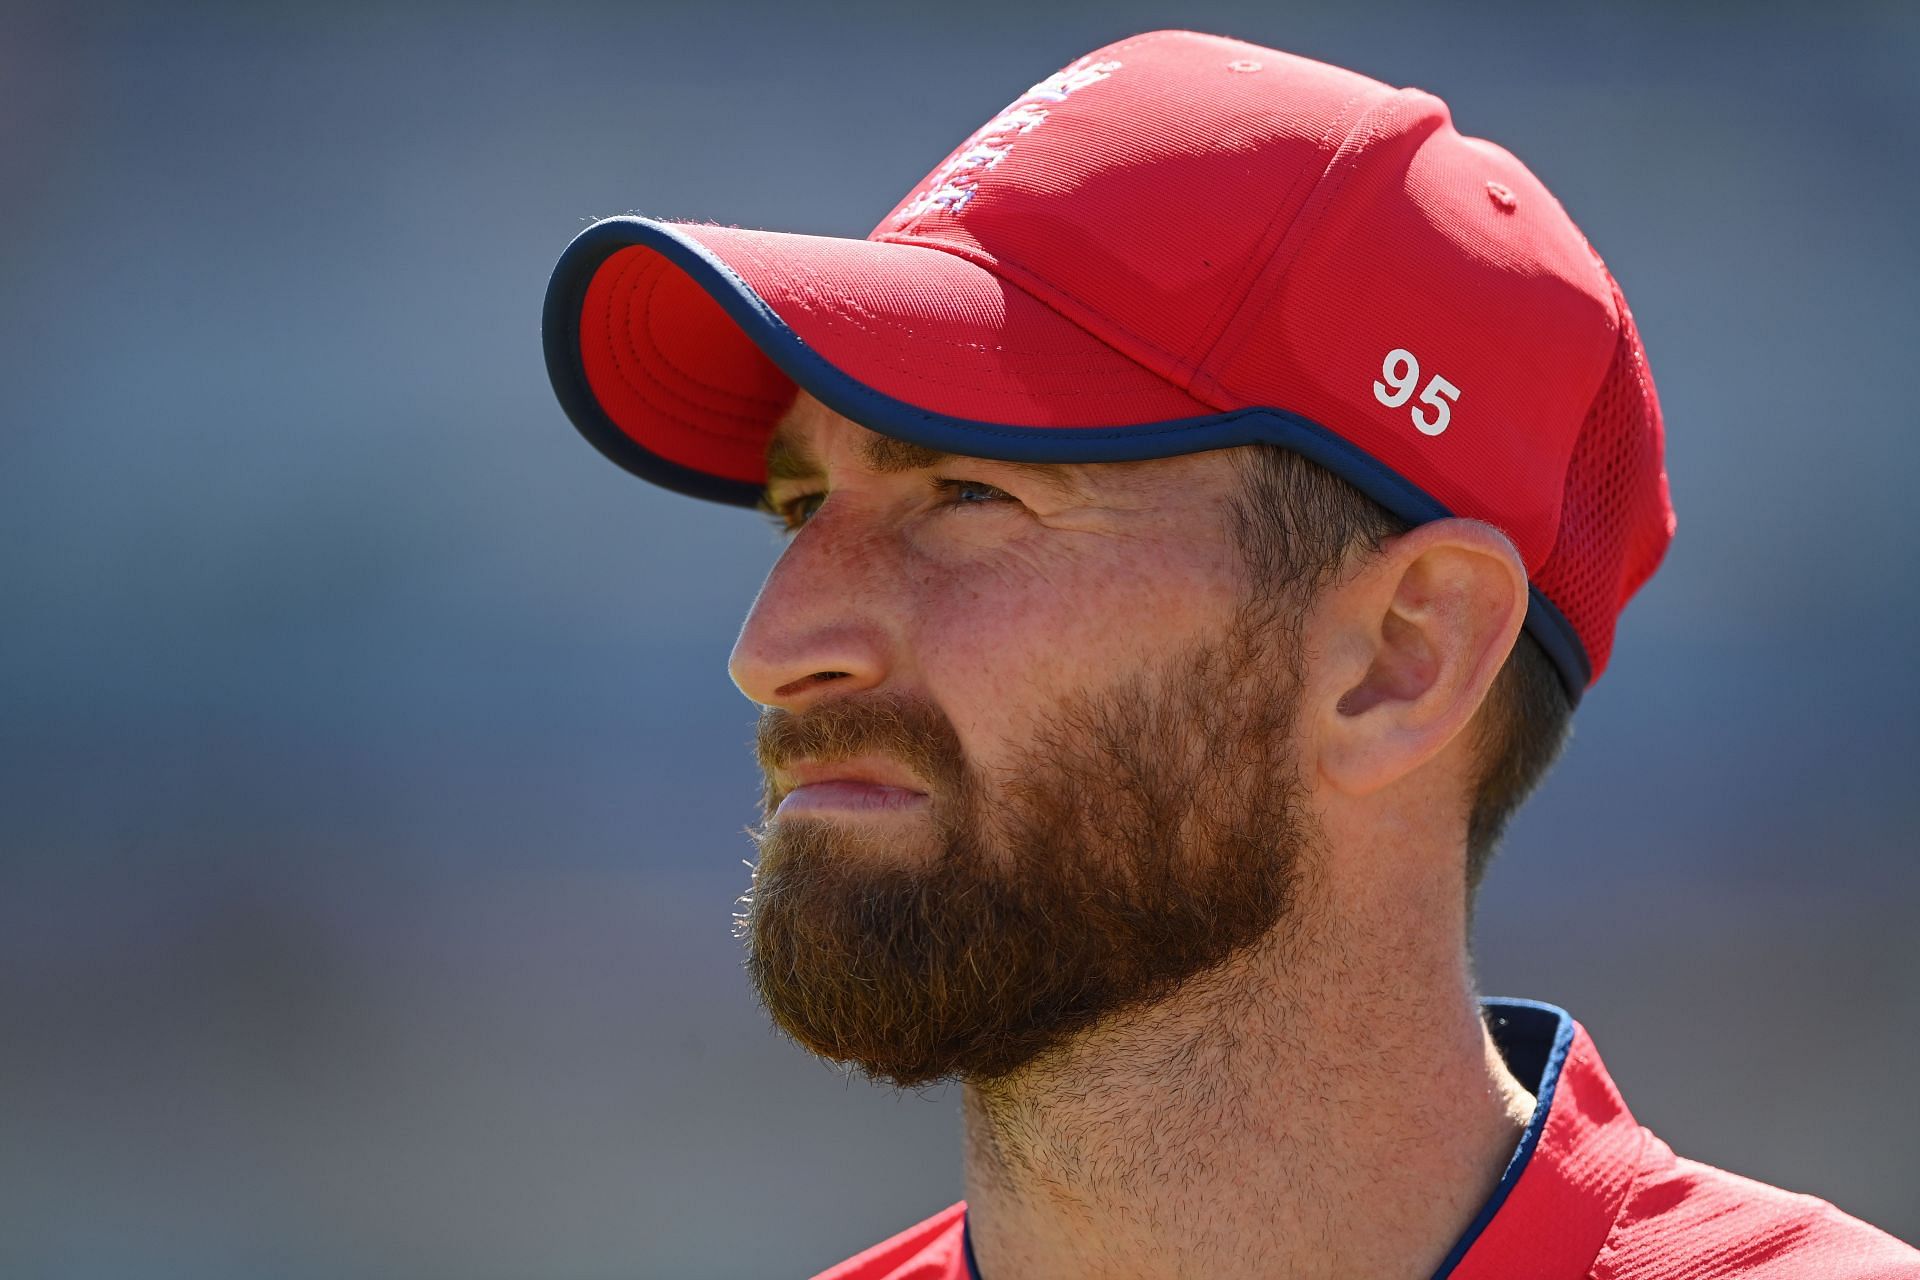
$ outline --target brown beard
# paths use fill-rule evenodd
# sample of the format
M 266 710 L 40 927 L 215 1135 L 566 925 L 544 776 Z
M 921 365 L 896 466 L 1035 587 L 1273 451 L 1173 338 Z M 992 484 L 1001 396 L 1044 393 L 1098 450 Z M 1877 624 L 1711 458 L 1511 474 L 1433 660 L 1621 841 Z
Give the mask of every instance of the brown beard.
M 761 715 L 757 754 L 768 776 L 756 871 L 740 923 L 750 978 L 776 1024 L 806 1049 L 905 1087 L 944 1078 L 983 1081 L 1005 1076 L 1111 1013 L 1160 998 L 1268 934 L 1288 913 L 1312 826 L 1290 740 L 1298 692 L 1297 646 L 1244 618 L 1223 643 L 1056 705 L 1022 755 L 994 781 L 967 762 L 951 721 L 931 702 L 890 694 L 843 695 L 796 714 L 769 707 Z M 930 793 L 930 823 L 915 822 L 913 836 L 820 818 L 778 819 L 773 770 L 802 756 L 828 762 L 864 754 L 892 756 L 915 770 Z

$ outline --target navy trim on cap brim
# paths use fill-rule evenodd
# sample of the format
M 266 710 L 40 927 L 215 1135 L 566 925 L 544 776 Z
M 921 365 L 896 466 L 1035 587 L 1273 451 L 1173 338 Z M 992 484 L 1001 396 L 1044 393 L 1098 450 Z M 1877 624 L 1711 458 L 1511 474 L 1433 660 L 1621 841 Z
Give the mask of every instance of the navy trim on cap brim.
M 819 355 L 725 262 L 674 226 L 635 215 L 599 221 L 579 234 L 564 251 L 549 282 L 543 313 L 543 344 L 550 379 L 562 407 L 581 434 L 612 462 L 654 484 L 700 498 L 749 507 L 758 504 L 761 486 L 719 477 L 667 460 L 641 445 L 611 421 L 587 382 L 580 350 L 580 319 L 586 292 L 602 262 L 623 248 L 640 245 L 660 253 L 700 285 L 778 368 L 828 408 L 876 432 L 949 453 L 1011 461 L 1067 463 L 1137 461 L 1255 443 L 1282 446 L 1334 472 L 1402 519 L 1417 525 L 1453 515 L 1445 506 L 1346 439 L 1303 416 L 1275 407 L 1250 407 L 1187 419 L 1119 427 L 1034 427 L 980 422 L 938 414 L 893 398 L 851 377 Z M 1591 665 L 1575 630 L 1558 608 L 1531 584 L 1526 626 L 1553 662 L 1576 706 L 1591 680 Z

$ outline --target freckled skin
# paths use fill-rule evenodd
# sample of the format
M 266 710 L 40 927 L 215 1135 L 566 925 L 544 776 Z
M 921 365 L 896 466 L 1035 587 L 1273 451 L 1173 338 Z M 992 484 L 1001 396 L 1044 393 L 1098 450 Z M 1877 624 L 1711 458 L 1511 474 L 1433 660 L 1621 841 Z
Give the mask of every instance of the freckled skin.
M 992 771 L 1031 735 L 1034 714 L 1066 693 L 1099 685 L 1171 652 L 1222 635 L 1244 586 L 1244 570 L 1222 524 L 1235 475 L 1225 454 L 1205 453 L 1141 464 L 1090 465 L 1070 468 L 1084 495 L 1065 496 L 1004 463 L 950 458 L 927 471 L 880 475 L 863 465 L 859 445 L 874 433 L 805 400 L 791 424 L 824 468 L 825 476 L 780 482 L 773 499 L 824 491 L 826 495 L 774 565 L 745 623 L 729 664 L 734 681 L 754 701 L 798 711 L 824 697 L 881 689 L 929 697 L 951 717 L 969 759 Z M 930 487 L 930 478 L 977 481 L 1007 494 L 961 502 Z M 822 672 L 843 672 L 835 681 L 809 679 Z

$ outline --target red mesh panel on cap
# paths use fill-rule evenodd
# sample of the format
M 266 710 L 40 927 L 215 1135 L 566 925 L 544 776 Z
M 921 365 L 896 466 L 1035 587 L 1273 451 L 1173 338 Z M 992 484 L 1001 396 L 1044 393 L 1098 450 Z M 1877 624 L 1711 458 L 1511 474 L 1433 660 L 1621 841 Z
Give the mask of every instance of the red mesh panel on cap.
M 1632 316 L 1618 285 L 1607 275 L 1621 322 L 1613 360 L 1586 415 L 1567 469 L 1559 535 L 1552 551 L 1532 580 L 1563 613 L 1582 639 L 1596 680 L 1610 658 L 1616 618 L 1627 601 L 1658 566 L 1676 528 L 1664 463 L 1664 432 L 1658 400 Z

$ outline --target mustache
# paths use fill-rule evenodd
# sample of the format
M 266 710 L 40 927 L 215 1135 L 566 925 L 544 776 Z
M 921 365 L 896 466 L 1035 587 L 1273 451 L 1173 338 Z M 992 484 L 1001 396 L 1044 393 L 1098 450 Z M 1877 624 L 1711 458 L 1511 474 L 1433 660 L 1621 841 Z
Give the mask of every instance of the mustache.
M 866 755 L 888 756 L 903 763 L 935 790 L 956 788 L 966 776 L 965 755 L 952 721 L 930 700 L 894 693 L 880 693 L 833 698 L 798 713 L 767 706 L 759 714 L 754 753 L 766 779 L 763 796 L 769 814 L 787 792 L 774 783 L 774 773 L 799 760 L 832 763 Z

